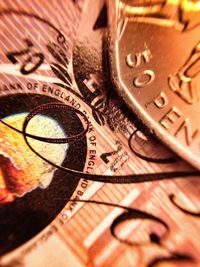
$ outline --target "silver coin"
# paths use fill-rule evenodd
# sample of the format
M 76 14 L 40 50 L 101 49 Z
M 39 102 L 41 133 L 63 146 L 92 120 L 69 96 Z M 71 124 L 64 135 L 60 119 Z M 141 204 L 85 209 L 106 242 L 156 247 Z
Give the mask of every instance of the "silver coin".
M 164 142 L 180 156 L 200 170 L 200 105 L 199 100 L 200 78 L 200 12 L 194 2 L 190 7 L 190 13 L 187 8 L 179 3 L 174 4 L 170 2 L 161 3 L 148 1 L 144 2 L 111 0 L 108 1 L 109 11 L 109 36 L 111 75 L 117 90 L 127 104 L 150 129 L 154 133 Z

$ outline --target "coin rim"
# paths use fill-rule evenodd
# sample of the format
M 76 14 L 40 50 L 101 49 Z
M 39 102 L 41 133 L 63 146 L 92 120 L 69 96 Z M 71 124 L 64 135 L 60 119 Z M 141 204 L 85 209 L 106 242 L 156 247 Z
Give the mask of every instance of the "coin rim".
M 148 112 L 146 112 L 143 108 L 126 87 L 121 81 L 120 83 L 120 77 L 118 67 L 117 69 L 118 63 L 117 57 L 118 49 L 118 42 L 114 40 L 116 40 L 117 33 L 117 28 L 113 28 L 115 18 L 113 10 L 117 11 L 117 4 L 119 0 L 114 1 L 112 0 L 107 0 L 108 6 L 108 48 L 109 46 L 108 52 L 110 68 L 111 80 L 116 90 L 122 98 L 123 100 L 133 112 L 137 115 L 138 119 L 142 121 L 146 125 L 149 127 L 149 131 L 157 137 L 162 142 L 166 145 L 183 159 L 199 170 L 200 170 L 200 161 L 199 157 L 195 155 L 190 151 L 186 149 L 184 145 L 177 143 L 177 138 L 173 137 L 171 134 L 166 132 L 156 121 L 152 119 Z

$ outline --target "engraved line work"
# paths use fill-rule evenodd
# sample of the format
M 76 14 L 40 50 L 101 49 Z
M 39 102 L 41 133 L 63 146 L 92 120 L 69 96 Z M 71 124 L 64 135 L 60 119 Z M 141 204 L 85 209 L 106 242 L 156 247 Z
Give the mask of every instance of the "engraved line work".
M 43 108 L 38 108 L 34 109 L 33 113 L 30 112 L 25 121 L 22 132 L 26 143 L 31 150 L 38 156 L 45 161 L 54 167 L 73 175 L 85 178 L 92 181 L 97 181 L 107 183 L 142 183 L 147 181 L 151 181 L 167 179 L 174 178 L 185 178 L 189 176 L 199 176 L 200 172 L 196 171 L 189 171 L 167 172 L 157 173 L 137 174 L 133 174 L 121 176 L 103 175 L 93 174 L 89 174 L 81 172 L 60 166 L 47 159 L 34 149 L 31 145 L 28 139 L 29 136 L 26 130 L 29 123 L 34 116 L 38 114 L 42 111 L 53 109 L 55 108 L 55 103 L 50 103 L 47 105 L 41 107 Z M 63 104 L 59 105 L 57 107 L 64 109 L 68 109 L 68 105 Z M 62 137 L 60 142 L 59 140 L 60 138 L 56 138 L 56 140 L 49 140 L 52 142 L 60 143 L 59 142 L 63 143 L 64 139 L 63 141 Z M 71 141 L 77 141 L 77 136 L 71 137 Z M 83 138 L 83 133 L 81 133 L 78 138 Z M 43 141 L 48 141 L 48 138 L 43 138 L 42 136 Z M 78 112 L 74 107 L 72 110 L 74 112 Z M 9 127 L 16 131 L 16 129 L 9 125 Z M 86 134 L 87 130 L 84 130 L 84 135 Z M 31 138 L 35 138 L 34 136 L 30 136 Z M 81 114 L 80 110 L 79 114 Z
M 184 261 L 194 263 L 195 259 L 191 255 L 171 250 L 169 247 L 162 242 L 162 239 L 166 239 L 170 232 L 170 227 L 164 220 L 149 213 L 141 210 L 126 206 L 113 203 L 99 201 L 93 200 L 69 199 L 69 201 L 73 202 L 88 203 L 86 204 L 109 206 L 115 208 L 123 209 L 124 211 L 118 216 L 113 220 L 110 226 L 110 231 L 113 237 L 121 243 L 123 243 L 134 248 L 141 247 L 149 246 L 152 244 L 156 245 L 164 250 L 169 253 L 169 256 L 162 256 L 153 258 L 146 266 L 151 267 L 155 266 L 159 263 L 166 262 L 180 262 Z M 149 233 L 149 241 L 132 241 L 128 239 L 124 239 L 118 235 L 117 231 L 117 227 L 125 222 L 131 221 L 133 222 L 138 219 L 143 221 L 143 223 L 146 221 L 150 221 L 154 223 L 162 225 L 165 230 L 161 237 L 155 232 L 153 231 Z M 180 210 L 188 215 L 193 215 L 183 209 Z M 171 201 L 175 206 L 179 208 L 172 200 L 172 196 L 169 196 Z
M 22 10 L 18 11 L 20 10 L 8 9 L 4 9 L 6 10 L 1 10 L 0 12 L 0 16 L 7 15 L 11 15 L 13 14 L 21 16 L 26 16 L 31 18 L 36 19 L 46 24 L 56 31 L 58 35 L 57 38 L 58 43 L 63 44 L 65 43 L 65 38 L 63 34 L 52 24 L 47 20 L 35 14 L 31 14 L 25 11 Z

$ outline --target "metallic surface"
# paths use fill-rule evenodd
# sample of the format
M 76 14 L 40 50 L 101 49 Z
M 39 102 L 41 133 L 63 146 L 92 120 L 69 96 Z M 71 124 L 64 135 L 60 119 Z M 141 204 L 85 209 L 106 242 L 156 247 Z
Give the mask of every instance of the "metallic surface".
M 199 100 L 200 84 L 200 19 L 200 10 L 193 10 L 188 13 L 185 9 L 181 10 L 180 2 L 175 4 L 166 2 L 165 4 L 153 2 L 137 3 L 133 1 L 111 1 L 109 3 L 110 50 L 111 74 L 117 90 L 127 104 L 150 129 L 154 133 L 173 150 L 195 167 L 200 169 L 200 104 Z
M 96 182 L 74 176 L 70 178 L 68 174 L 56 170 L 57 176 L 49 180 L 50 184 L 21 196 L 15 195 L 15 199 L 10 199 L 14 209 L 9 209 L 9 204 L 0 203 L 0 267 L 33 267 L 37 266 L 60 267 L 127 267 L 178 266 L 195 267 L 200 265 L 199 250 L 200 246 L 199 235 L 200 228 L 199 217 L 199 173 L 160 143 L 156 138 L 145 131 L 142 125 L 120 100 L 110 84 L 110 75 L 106 59 L 106 46 L 104 42 L 106 29 L 98 22 L 104 2 L 100 0 L 74 1 L 48 0 L 28 0 L 23 2 L 6 0 L 0 2 L 3 8 L 23 9 L 32 14 L 36 14 L 52 23 L 64 36 L 67 41 L 65 49 L 57 41 L 58 34 L 46 24 L 34 22 L 24 19 L 17 19 L 15 15 L 1 19 L 0 56 L 1 60 L 0 69 L 0 112 L 3 118 L 6 111 L 16 112 L 25 106 L 29 113 L 34 104 L 39 105 L 43 100 L 50 99 L 76 108 L 87 116 L 90 123 L 89 131 L 84 140 L 63 145 L 67 152 L 68 163 L 75 171 L 83 163 L 82 169 L 84 173 L 104 175 L 110 175 L 110 183 Z M 32 158 L 29 149 L 12 129 L 6 131 L 4 126 L 0 123 L 0 131 L 5 142 L 1 141 L 1 175 L 18 168 L 10 168 L 9 162 L 2 161 L 7 153 L 14 163 L 20 164 L 20 171 L 24 166 L 32 165 L 31 172 L 25 171 L 29 178 L 35 176 L 35 166 L 39 160 L 36 155 Z M 69 133 L 75 127 L 79 131 L 82 125 L 77 117 L 62 110 L 54 111 L 49 116 L 50 123 L 43 117 L 37 128 L 37 135 L 48 137 L 63 137 L 63 131 Z M 22 50 L 24 33 L 34 44 L 34 52 L 45 54 L 45 60 L 36 71 L 25 75 L 20 72 L 20 64 L 13 64 L 6 56 L 6 52 Z M 61 148 L 57 153 L 57 146 L 51 154 L 48 145 L 38 142 L 41 153 L 51 159 L 57 161 L 62 160 Z M 113 182 L 119 175 L 135 175 L 135 182 L 126 184 Z M 121 240 L 112 234 L 112 226 L 126 213 L 134 215 L 116 227 L 115 232 Z M 71 188 L 73 193 L 70 199 L 66 191 Z M 21 209 L 24 205 L 27 211 L 21 217 Z M 47 214 L 53 215 L 46 225 Z M 14 123 L 8 115 L 5 121 Z M 38 221 L 30 210 L 38 214 Z M 39 230 L 38 223 L 46 224 Z M 21 177 L 14 173 L 18 183 Z M 29 32 L 31 25 L 38 26 L 33 29 Z M 145 182 L 137 182 L 144 176 Z M 28 199 L 32 201 L 25 206 Z M 163 179 L 155 179 L 160 175 Z M 50 164 L 45 164 L 47 170 Z M 42 169 L 42 175 L 47 171 Z M 19 119 L 17 126 L 22 123 Z M 22 85 L 17 87 L 16 82 Z M 166 174 L 172 174 L 170 178 Z M 141 214 L 145 217 L 137 217 Z

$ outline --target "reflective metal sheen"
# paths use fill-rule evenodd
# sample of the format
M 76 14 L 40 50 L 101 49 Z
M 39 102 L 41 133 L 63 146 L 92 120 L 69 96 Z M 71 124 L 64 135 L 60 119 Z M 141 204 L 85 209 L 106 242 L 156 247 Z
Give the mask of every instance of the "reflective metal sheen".
M 154 133 L 164 142 L 180 156 L 200 170 L 200 104 L 199 100 L 200 82 L 200 11 L 193 5 L 188 12 L 187 6 L 183 6 L 182 2 L 173 4 L 173 1 L 159 2 L 146 1 L 144 2 L 112 0 L 108 1 L 109 13 L 109 50 L 111 70 L 111 76 L 118 92 L 131 109 L 150 129 Z

